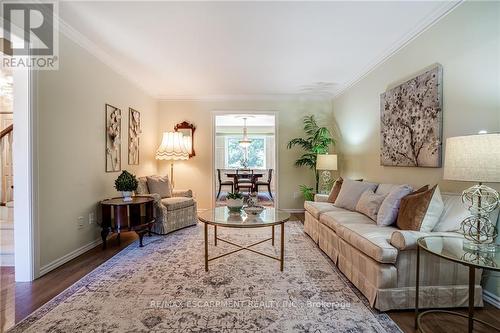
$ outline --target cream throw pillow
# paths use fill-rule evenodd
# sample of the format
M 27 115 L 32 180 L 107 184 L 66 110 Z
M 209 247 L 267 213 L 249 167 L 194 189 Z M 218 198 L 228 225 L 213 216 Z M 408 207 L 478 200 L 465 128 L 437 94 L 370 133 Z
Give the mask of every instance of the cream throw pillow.
M 344 180 L 341 189 L 337 198 L 334 204 L 336 207 L 343 208 L 353 211 L 355 211 L 358 202 L 361 196 L 365 191 L 370 189 L 373 191 L 375 191 L 378 185 L 378 184 L 367 182 L 363 182 L 345 179 Z
M 373 220 L 377 222 L 377 216 L 380 206 L 385 199 L 385 195 L 381 194 L 376 194 L 371 188 L 363 192 L 356 206 L 356 211 L 357 211 L 367 216 Z
M 172 191 L 171 184 L 169 180 L 168 176 L 160 177 L 162 176 L 146 176 L 149 193 L 153 194 L 154 193 L 159 194 L 161 198 L 168 198 L 172 196 Z

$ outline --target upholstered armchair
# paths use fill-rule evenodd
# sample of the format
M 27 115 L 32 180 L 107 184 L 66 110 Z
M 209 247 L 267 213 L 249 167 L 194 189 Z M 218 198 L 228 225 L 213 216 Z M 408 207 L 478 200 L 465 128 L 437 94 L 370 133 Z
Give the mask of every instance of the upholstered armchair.
M 188 226 L 196 225 L 197 221 L 197 204 L 193 197 L 191 190 L 176 190 L 172 189 L 172 196 L 170 197 L 162 198 L 158 193 L 150 193 L 148 187 L 146 177 L 140 177 L 138 180 L 139 184 L 136 191 L 137 195 L 146 196 L 150 196 L 154 198 L 155 213 L 156 221 L 152 228 L 152 232 L 163 235 Z

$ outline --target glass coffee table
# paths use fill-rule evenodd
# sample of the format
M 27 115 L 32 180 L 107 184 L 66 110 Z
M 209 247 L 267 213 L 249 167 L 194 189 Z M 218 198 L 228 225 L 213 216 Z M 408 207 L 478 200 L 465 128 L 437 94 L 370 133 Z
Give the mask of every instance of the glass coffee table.
M 463 317 L 468 319 L 468 333 L 472 332 L 475 321 L 487 326 L 490 328 L 500 332 L 500 328 L 478 319 L 474 318 L 475 269 L 483 269 L 496 271 L 500 271 L 500 245 L 497 245 L 497 252 L 485 252 L 464 250 L 463 245 L 465 239 L 461 237 L 445 236 L 425 236 L 417 240 L 417 258 L 416 281 L 415 316 L 415 328 L 421 332 L 425 332 L 422 327 L 421 321 L 425 315 L 432 313 L 439 313 Z M 468 315 L 452 311 L 446 310 L 434 309 L 425 311 L 419 314 L 419 295 L 420 251 L 422 250 L 440 257 L 469 267 Z
M 198 216 L 199 220 L 204 223 L 205 259 L 205 270 L 208 271 L 208 264 L 209 262 L 244 250 L 276 260 L 280 262 L 280 270 L 283 271 L 284 261 L 284 252 L 285 224 L 290 218 L 290 214 L 280 210 L 272 208 L 266 208 L 258 215 L 248 215 L 244 212 L 235 214 L 229 212 L 228 207 L 219 207 L 202 212 Z M 254 228 L 271 227 L 271 237 L 259 241 L 245 246 L 217 237 L 217 227 L 238 228 Z M 237 249 L 225 253 L 209 259 L 208 248 L 208 225 L 214 225 L 214 245 L 217 246 L 217 242 L 220 241 L 237 247 Z M 256 250 L 251 248 L 257 245 L 269 241 L 274 247 L 275 239 L 275 226 L 280 225 L 280 256 L 276 257 Z

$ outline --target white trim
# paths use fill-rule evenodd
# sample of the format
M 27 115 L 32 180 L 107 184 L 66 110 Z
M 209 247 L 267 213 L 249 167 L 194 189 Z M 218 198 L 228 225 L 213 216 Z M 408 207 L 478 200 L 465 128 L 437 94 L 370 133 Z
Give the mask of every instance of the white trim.
M 305 211 L 305 209 L 281 209 L 284 211 L 290 213 L 304 213 Z
M 37 77 L 35 71 L 23 69 L 13 70 L 14 86 L 14 110 L 13 115 L 14 119 L 13 146 L 14 194 L 14 216 L 15 226 L 14 230 L 15 274 L 15 282 L 26 282 L 31 281 L 38 277 L 39 259 L 38 197 L 37 138 L 37 112 L 36 108 L 37 94 Z
M 464 2 L 466 0 L 460 0 L 456 1 L 450 1 L 444 2 L 440 8 L 425 18 L 403 37 L 394 43 L 382 53 L 379 57 L 375 58 L 372 62 L 358 73 L 352 80 L 340 85 L 340 88 L 331 95 L 334 98 L 338 97 L 361 81 L 373 71 L 384 63 L 390 58 L 401 50 L 422 34 Z
M 500 296 L 498 296 L 493 293 L 488 291 L 483 288 L 483 300 L 488 303 L 499 309 L 500 309 Z
M 93 241 L 55 260 L 48 264 L 41 267 L 40 270 L 40 276 L 44 275 L 62 265 L 79 256 L 101 244 L 102 244 L 102 239 L 99 237 Z

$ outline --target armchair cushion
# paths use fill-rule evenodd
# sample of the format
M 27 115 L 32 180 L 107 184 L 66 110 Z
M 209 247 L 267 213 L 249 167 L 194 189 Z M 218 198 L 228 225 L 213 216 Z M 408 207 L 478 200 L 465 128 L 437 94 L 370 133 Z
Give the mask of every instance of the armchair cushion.
M 167 211 L 170 211 L 184 208 L 195 205 L 194 204 L 194 202 L 192 198 L 184 197 L 172 197 L 168 198 L 162 198 L 161 203 L 166 207 Z
M 172 190 L 170 181 L 168 177 L 168 176 L 161 177 L 159 176 L 148 176 L 146 177 L 147 181 L 147 185 L 150 193 L 155 193 L 159 194 L 162 198 L 167 198 L 172 196 Z

